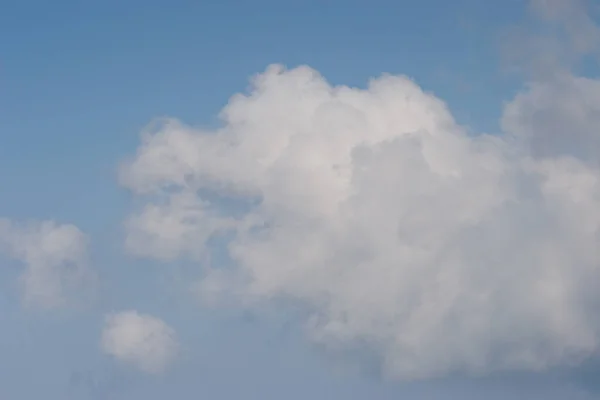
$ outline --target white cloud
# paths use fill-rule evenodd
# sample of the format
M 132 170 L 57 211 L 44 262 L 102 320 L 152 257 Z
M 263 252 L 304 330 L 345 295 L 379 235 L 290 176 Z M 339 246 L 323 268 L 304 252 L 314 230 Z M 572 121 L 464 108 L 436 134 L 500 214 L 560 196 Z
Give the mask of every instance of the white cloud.
M 106 316 L 105 328 L 102 333 L 101 346 L 106 353 L 128 364 L 133 365 L 147 373 L 161 373 L 172 362 L 178 352 L 178 346 L 174 330 L 163 321 L 153 316 L 139 313 L 135 311 L 124 311 Z
M 455 122 L 443 103 L 405 77 L 384 76 L 371 82 L 366 90 L 331 86 L 308 66 L 288 70 L 275 65 L 255 78 L 251 94 L 234 96 L 222 113 L 224 128 L 214 132 L 198 130 L 169 119 L 145 135 L 136 156 L 122 167 L 122 183 L 147 200 L 147 207 L 129 221 L 128 242 L 135 254 L 170 259 L 185 255 L 202 261 L 212 238 L 228 239 L 228 251 L 236 266 L 231 272 L 203 262 L 207 278 L 200 286 L 212 300 L 217 293 L 236 297 L 247 305 L 278 304 L 280 300 L 297 302 L 311 311 L 305 325 L 311 338 L 331 349 L 347 349 L 360 344 L 378 353 L 386 374 L 401 379 L 425 378 L 457 371 L 472 374 L 515 369 L 538 370 L 575 363 L 598 352 L 600 325 L 596 306 L 600 300 L 600 171 L 591 158 L 599 141 L 597 113 L 600 83 L 572 78 L 533 87 L 507 106 L 504 124 L 508 132 L 499 136 L 469 136 Z
M 0 219 L 0 250 L 12 257 L 24 263 L 26 267 L 20 281 L 23 291 L 24 303 L 29 306 L 39 306 L 45 308 L 51 308 L 63 305 L 67 302 L 70 293 L 83 285 L 91 276 L 88 266 L 87 250 L 88 238 L 76 226 L 67 224 L 60 225 L 52 221 L 16 223 L 6 219 Z

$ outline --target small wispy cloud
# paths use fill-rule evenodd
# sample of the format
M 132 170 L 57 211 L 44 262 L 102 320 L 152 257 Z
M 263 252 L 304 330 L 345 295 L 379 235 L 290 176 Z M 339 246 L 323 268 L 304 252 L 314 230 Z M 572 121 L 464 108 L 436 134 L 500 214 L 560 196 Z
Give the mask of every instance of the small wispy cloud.
M 24 264 L 25 270 L 21 276 L 20 281 L 25 305 L 46 308 L 54 308 L 66 304 L 73 293 L 79 291 L 93 281 L 93 274 L 89 267 L 89 262 L 87 253 L 88 237 L 74 225 L 66 224 L 59 224 L 53 221 L 42 221 L 16 222 L 6 219 L 0 219 L 0 251 Z
M 154 374 L 163 372 L 168 365 L 173 361 L 178 351 L 178 347 L 175 331 L 160 319 L 146 314 L 141 314 L 136 311 L 131 310 L 107 315 L 101 339 L 101 345 L 104 352 L 118 360 L 133 366 L 145 372 Z

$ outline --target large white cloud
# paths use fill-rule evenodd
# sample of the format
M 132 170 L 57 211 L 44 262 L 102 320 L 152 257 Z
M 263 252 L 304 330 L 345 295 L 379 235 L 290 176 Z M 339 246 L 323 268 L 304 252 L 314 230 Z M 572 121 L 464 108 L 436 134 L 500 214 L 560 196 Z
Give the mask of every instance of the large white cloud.
M 161 373 L 173 360 L 179 351 L 175 331 L 160 319 L 146 314 L 141 314 L 136 311 L 131 310 L 107 315 L 101 341 L 102 349 L 108 354 L 147 373 Z
M 598 143 L 597 114 L 600 83 L 571 78 L 532 87 L 506 107 L 505 134 L 469 136 L 453 119 L 444 103 L 405 77 L 385 76 L 371 81 L 366 90 L 330 86 L 317 72 L 305 66 L 289 70 L 274 65 L 254 79 L 251 94 L 234 96 L 222 112 L 223 128 L 205 132 L 168 119 L 145 133 L 137 155 L 122 167 L 121 181 L 149 203 L 128 221 L 128 246 L 135 254 L 168 260 L 185 255 L 201 261 L 207 277 L 199 284 L 205 294 L 234 296 L 247 305 L 296 303 L 308 310 L 305 328 L 312 339 L 334 350 L 365 346 L 378 354 L 387 375 L 403 379 L 424 378 L 454 372 L 477 374 L 510 369 L 538 370 L 575 363 L 597 352 L 600 338 L 600 319 L 596 310 L 600 297 L 600 171 L 591 158 Z M 226 269 L 206 262 L 213 241 L 223 239 L 236 268 Z
M 53 221 L 46 221 L 14 222 L 7 219 L 0 219 L 0 251 L 25 264 L 25 270 L 20 279 L 24 303 L 28 306 L 37 306 L 45 308 L 52 308 L 65 304 L 73 292 L 79 290 L 89 282 L 93 275 L 88 267 L 88 260 L 87 251 L 88 241 L 87 236 L 74 225 L 66 224 L 58 224 Z

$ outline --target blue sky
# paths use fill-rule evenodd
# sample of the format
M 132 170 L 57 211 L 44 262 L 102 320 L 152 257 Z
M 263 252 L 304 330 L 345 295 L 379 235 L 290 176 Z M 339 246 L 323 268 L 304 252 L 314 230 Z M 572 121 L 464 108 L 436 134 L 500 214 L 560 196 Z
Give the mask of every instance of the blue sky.
M 384 382 L 369 364 L 359 373 L 338 373 L 339 364 L 306 340 L 296 323 L 280 316 L 269 318 L 236 307 L 214 308 L 204 306 L 184 289 L 185 281 L 200 274 L 189 259 L 166 262 L 137 257 L 126 250 L 124 220 L 147 200 L 118 184 L 119 164 L 134 156 L 140 143 L 139 132 L 154 118 L 167 116 L 208 129 L 219 125 L 218 115 L 233 94 L 247 91 L 250 78 L 276 62 L 291 68 L 306 64 L 320 72 L 331 84 L 366 87 L 368 80 L 384 73 L 408 75 L 421 87 L 445 101 L 457 121 L 471 131 L 500 134 L 503 106 L 525 87 L 518 77 L 507 73 L 501 50 L 501 36 L 510 26 L 528 24 L 526 1 L 483 2 L 474 0 L 442 1 L 342 0 L 286 2 L 268 0 L 203 2 L 158 0 L 118 2 L 38 1 L 3 1 L 0 22 L 0 217 L 13 221 L 48 220 L 74 224 L 89 237 L 89 265 L 98 277 L 85 300 L 75 300 L 76 307 L 43 310 L 25 307 L 17 284 L 23 263 L 8 256 L 1 259 L 0 286 L 0 397 L 20 399 L 120 399 L 205 398 L 222 399 L 336 398 L 359 399 L 587 399 L 595 395 L 587 377 L 595 368 L 583 367 L 563 373 L 513 372 L 481 378 L 447 377 L 413 382 L 393 379 Z M 146 374 L 102 351 L 100 340 L 106 314 L 131 309 L 163 319 L 175 330 L 182 350 L 169 368 L 161 374 Z
M 113 173 L 115 162 L 137 145 L 138 131 L 156 116 L 174 116 L 194 124 L 211 125 L 230 96 L 247 88 L 249 78 L 274 62 L 292 66 L 308 64 L 322 73 L 334 84 L 364 85 L 369 78 L 385 73 L 407 74 L 448 102 L 461 120 L 485 130 L 496 129 L 500 102 L 512 94 L 499 74 L 498 30 L 522 17 L 522 4 L 513 1 L 485 7 L 471 0 L 452 3 L 430 0 L 421 2 L 335 2 L 303 2 L 292 5 L 280 2 L 187 2 L 103 3 L 99 5 L 85 5 L 75 2 L 10 4 L 2 22 L 2 122 L 2 132 L 7 132 L 2 157 L 5 185 L 14 185 L 6 193 L 20 194 L 18 199 L 4 196 L 2 207 L 13 213 L 29 216 L 33 213 L 51 214 L 69 219 L 87 212 L 91 200 L 102 191 L 104 199 L 119 208 Z M 36 195 L 25 196 L 33 186 L 44 192 L 45 202 L 32 202 Z M 47 160 L 43 174 L 31 159 Z M 43 184 L 64 185 L 53 189 L 41 189 Z M 56 179 L 68 171 L 69 180 Z M 74 201 L 74 190 L 78 196 L 91 196 Z M 65 197 L 71 198 L 75 204 L 66 204 Z M 71 169 L 75 162 L 79 166 L 76 172 Z M 26 209 L 23 201 L 32 201 Z

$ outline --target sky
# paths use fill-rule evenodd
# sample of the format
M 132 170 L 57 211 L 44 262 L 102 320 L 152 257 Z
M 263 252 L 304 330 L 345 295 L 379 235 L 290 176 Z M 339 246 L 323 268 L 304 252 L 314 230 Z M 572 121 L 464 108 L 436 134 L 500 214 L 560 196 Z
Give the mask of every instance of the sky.
M 425 0 L 214 1 L 0 1 L 0 34 L 0 398 L 31 399 L 365 399 L 593 399 L 599 394 L 600 304 L 600 86 L 597 70 L 600 41 L 597 6 L 584 0 L 507 0 L 494 2 Z

